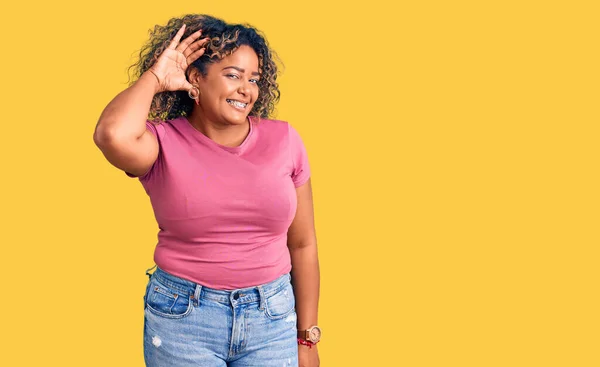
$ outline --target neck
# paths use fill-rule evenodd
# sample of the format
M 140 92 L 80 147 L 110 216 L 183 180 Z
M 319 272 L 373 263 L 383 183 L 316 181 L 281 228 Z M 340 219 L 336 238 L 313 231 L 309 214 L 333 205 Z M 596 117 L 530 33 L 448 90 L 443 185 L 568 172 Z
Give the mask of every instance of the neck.
M 194 108 L 191 114 L 186 117 L 191 125 L 197 130 L 218 144 L 229 147 L 237 147 L 245 140 L 250 130 L 250 122 L 248 117 L 246 118 L 245 123 L 239 125 L 226 123 L 220 123 L 212 121 L 205 116 L 198 108 Z

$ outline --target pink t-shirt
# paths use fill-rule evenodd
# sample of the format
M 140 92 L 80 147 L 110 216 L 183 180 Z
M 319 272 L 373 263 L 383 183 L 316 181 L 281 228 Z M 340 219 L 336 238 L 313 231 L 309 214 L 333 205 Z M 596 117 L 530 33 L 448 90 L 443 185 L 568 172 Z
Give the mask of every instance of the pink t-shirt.
M 311 175 L 306 151 L 298 132 L 285 121 L 250 118 L 250 133 L 239 147 L 226 147 L 215 142 L 194 128 L 184 116 L 155 125 L 146 121 L 147 128 L 157 137 L 160 146 L 158 158 L 148 173 L 138 178 L 150 198 L 159 229 L 154 261 L 161 269 L 180 277 L 211 288 L 228 290 L 259 285 L 272 281 L 291 270 L 291 261 L 287 243 L 287 231 L 296 213 L 297 199 L 295 188 L 305 183 Z

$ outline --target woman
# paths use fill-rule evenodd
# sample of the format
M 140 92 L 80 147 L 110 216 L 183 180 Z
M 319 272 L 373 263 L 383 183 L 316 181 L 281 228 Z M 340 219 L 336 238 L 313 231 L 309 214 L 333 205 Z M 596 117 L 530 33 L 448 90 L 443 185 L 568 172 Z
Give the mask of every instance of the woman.
M 319 359 L 316 344 L 321 337 L 317 322 L 320 279 L 308 158 L 302 141 L 296 130 L 286 122 L 268 119 L 279 96 L 274 54 L 257 30 L 247 25 L 232 25 L 207 15 L 188 15 L 168 21 L 167 26 L 156 26 L 136 65 L 138 79 L 109 103 L 101 115 L 93 139 L 109 162 L 139 180 L 148 194 L 160 229 L 154 258 L 157 268 L 151 275 L 145 292 L 144 355 L 147 366 L 319 366 Z

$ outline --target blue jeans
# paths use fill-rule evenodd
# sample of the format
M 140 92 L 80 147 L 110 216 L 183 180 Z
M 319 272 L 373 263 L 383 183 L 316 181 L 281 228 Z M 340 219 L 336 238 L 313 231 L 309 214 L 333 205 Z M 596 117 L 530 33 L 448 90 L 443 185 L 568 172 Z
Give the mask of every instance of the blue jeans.
M 298 351 L 296 321 L 295 302 L 290 273 L 286 274 L 269 283 L 253 287 L 233 290 L 221 290 L 211 289 L 167 273 L 158 267 L 151 276 L 144 297 L 145 308 L 144 329 L 144 356 L 146 365 L 151 367 L 160 366 L 178 367 L 183 366 L 222 366 L 239 367 L 298 366 Z

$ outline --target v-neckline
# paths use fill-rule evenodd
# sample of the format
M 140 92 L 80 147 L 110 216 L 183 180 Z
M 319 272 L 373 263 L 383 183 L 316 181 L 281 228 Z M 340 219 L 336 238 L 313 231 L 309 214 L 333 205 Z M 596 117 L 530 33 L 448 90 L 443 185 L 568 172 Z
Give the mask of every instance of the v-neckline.
M 225 146 L 216 142 L 195 128 L 187 118 L 186 116 L 181 116 L 182 122 L 191 133 L 196 136 L 207 144 L 239 156 L 245 151 L 245 149 L 249 144 L 250 138 L 252 137 L 254 130 L 254 124 L 252 120 L 254 118 L 251 116 L 246 117 L 250 127 L 248 134 L 243 141 L 239 146 L 233 147 Z

